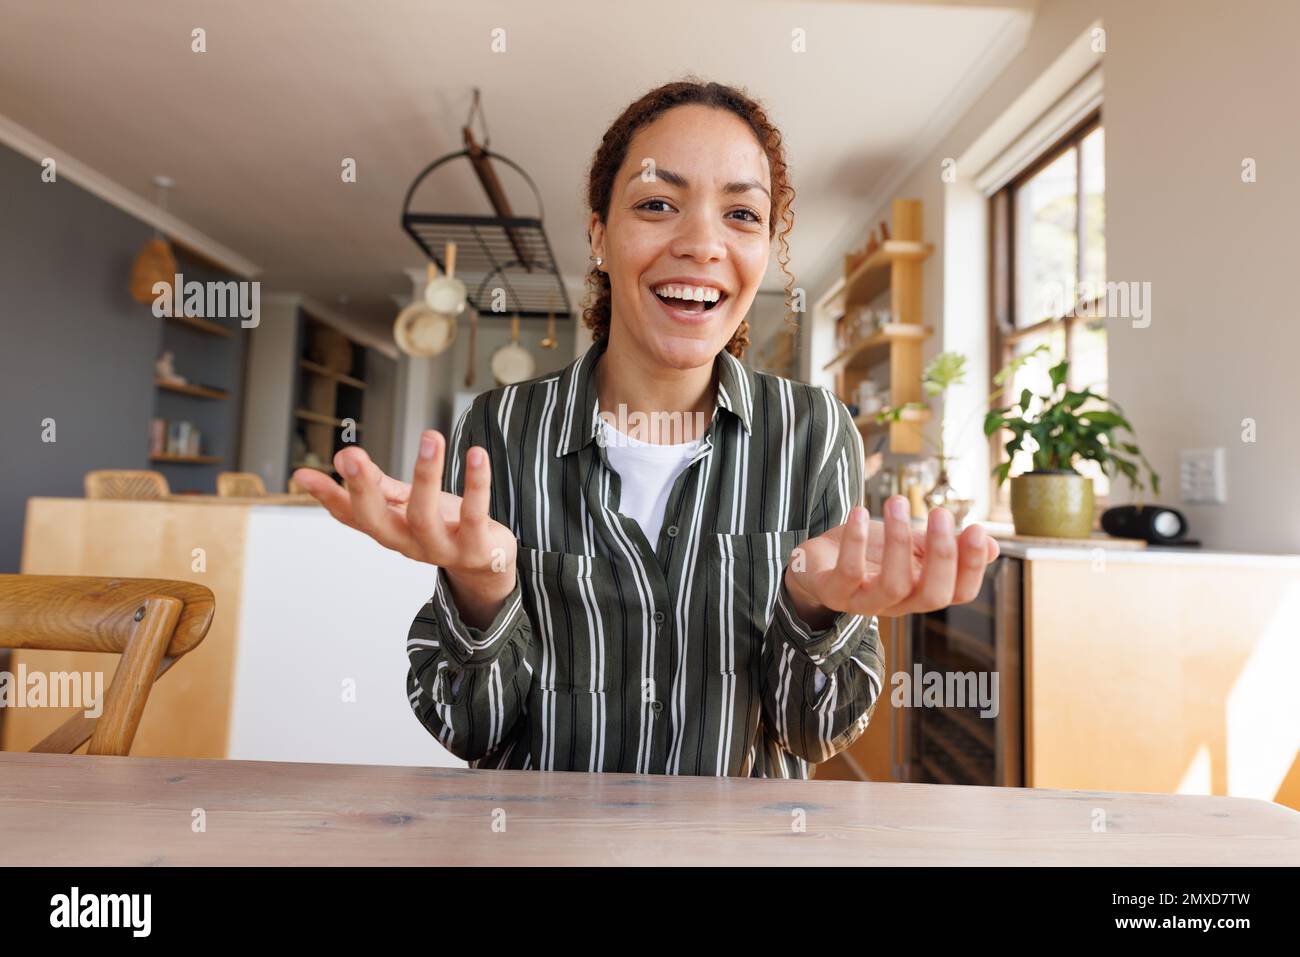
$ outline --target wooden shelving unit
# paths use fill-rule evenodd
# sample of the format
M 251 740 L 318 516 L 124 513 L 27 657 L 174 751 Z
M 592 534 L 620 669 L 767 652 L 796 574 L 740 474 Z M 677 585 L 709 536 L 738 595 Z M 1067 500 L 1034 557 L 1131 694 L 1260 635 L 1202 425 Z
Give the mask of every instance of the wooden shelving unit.
M 335 474 L 331 464 L 335 454 L 345 446 L 345 430 L 348 419 L 354 424 L 357 437 L 363 430 L 362 418 L 366 389 L 366 351 L 365 346 L 304 310 L 300 315 L 300 322 L 295 399 L 289 447 L 289 470 L 305 467 Z M 320 464 L 312 464 L 304 459 L 313 454 Z
M 888 362 L 890 378 L 887 402 L 894 407 L 922 400 L 921 374 L 924 343 L 934 330 L 922 325 L 922 264 L 933 253 L 933 245 L 922 241 L 922 201 L 898 198 L 892 205 L 893 236 L 858 264 L 820 302 L 820 308 L 835 316 L 871 303 L 887 292 L 890 298 L 890 311 L 897 320 L 844 349 L 823 367 L 834 374 L 836 395 L 846 404 L 855 403 L 858 386 L 876 366 Z M 914 455 L 922 451 L 921 428 L 931 415 L 911 409 L 898 421 L 882 426 L 876 424 L 874 415 L 859 415 L 855 420 L 865 436 L 888 430 L 888 452 Z

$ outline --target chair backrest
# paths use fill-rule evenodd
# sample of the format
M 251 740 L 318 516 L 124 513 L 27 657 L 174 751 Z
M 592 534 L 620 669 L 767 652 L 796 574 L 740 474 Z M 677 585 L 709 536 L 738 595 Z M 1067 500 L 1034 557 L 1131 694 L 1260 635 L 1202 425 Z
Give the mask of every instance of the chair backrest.
M 128 755 L 154 681 L 181 657 L 199 645 L 211 625 L 216 601 L 210 589 L 194 583 L 156 579 L 0 574 L 0 648 L 118 653 L 122 656 L 96 719 L 77 714 L 32 748 L 33 752 L 72 753 L 89 739 L 88 754 Z
M 86 473 L 84 482 L 86 498 L 101 499 L 151 500 L 167 498 L 171 493 L 165 477 L 159 472 L 147 470 L 95 470 Z
M 220 472 L 217 477 L 217 495 L 223 497 L 261 497 L 266 495 L 265 485 L 260 475 L 250 472 Z

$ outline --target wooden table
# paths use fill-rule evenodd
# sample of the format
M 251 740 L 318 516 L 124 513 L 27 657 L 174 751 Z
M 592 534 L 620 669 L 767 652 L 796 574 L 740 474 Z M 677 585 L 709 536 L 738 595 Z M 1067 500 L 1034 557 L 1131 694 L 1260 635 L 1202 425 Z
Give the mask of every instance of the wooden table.
M 0 753 L 0 865 L 233 865 L 237 864 L 388 865 L 694 864 L 889 865 L 994 864 L 1021 865 L 1294 865 L 1300 862 L 1300 813 L 1276 804 L 1237 798 L 831 781 L 798 781 L 398 767 Z M 196 807 L 206 814 L 206 833 L 194 833 L 191 824 Z M 1097 811 L 1105 811 L 1107 831 L 1093 831 Z M 795 830 L 802 809 L 807 830 Z

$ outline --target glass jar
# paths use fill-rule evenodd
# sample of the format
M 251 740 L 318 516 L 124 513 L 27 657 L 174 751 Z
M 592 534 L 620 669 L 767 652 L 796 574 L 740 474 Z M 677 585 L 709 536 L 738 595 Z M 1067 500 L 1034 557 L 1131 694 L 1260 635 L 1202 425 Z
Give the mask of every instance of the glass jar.
M 949 471 L 956 458 L 948 457 L 941 463 L 936 462 L 937 475 L 934 483 L 926 494 L 925 499 L 928 508 L 945 508 L 953 514 L 955 528 L 960 529 L 964 520 L 973 506 L 973 500 L 962 496 L 949 482 Z
M 911 516 L 915 519 L 925 519 L 928 513 L 928 506 L 924 498 L 935 482 L 935 470 L 932 462 L 928 460 L 919 460 L 906 463 L 903 469 L 900 492 L 908 498 L 911 506 Z

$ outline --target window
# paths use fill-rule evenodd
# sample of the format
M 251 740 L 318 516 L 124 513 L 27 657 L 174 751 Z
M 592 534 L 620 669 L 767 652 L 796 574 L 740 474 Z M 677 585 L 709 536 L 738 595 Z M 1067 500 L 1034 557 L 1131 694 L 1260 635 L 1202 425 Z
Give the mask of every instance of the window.
M 1022 365 L 997 403 L 1008 406 L 1024 388 L 1046 393 L 1049 389 L 1048 369 L 1063 358 L 1070 362 L 1067 386 L 1072 389 L 1088 388 L 1107 395 L 1106 333 L 1104 323 L 1106 265 L 1105 232 L 1104 129 L 1098 112 L 1084 121 L 992 197 L 992 314 L 990 375 L 1042 345 L 1047 349 Z M 1009 487 L 992 481 L 990 519 L 1009 521 Z M 1104 506 L 1109 490 L 1107 478 L 1095 462 L 1083 461 L 1075 467 L 1095 480 L 1096 499 Z M 991 465 L 1004 461 L 1009 431 L 991 436 Z M 1020 450 L 1012 460 L 1012 476 L 1030 469 L 1031 454 Z

